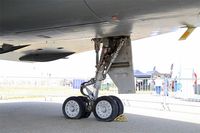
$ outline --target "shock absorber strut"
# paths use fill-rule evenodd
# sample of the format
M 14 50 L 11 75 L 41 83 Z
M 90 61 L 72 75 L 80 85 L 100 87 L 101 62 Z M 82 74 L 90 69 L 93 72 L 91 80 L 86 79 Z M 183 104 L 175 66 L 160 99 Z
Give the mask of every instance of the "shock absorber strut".
M 81 86 L 80 90 L 83 95 L 88 97 L 89 99 L 93 101 L 97 99 L 98 97 L 99 90 L 101 86 L 101 82 L 106 78 L 106 76 L 110 69 L 113 63 L 117 57 L 120 51 L 124 44 L 128 41 L 128 37 L 108 37 L 110 38 L 106 38 L 100 39 L 98 38 L 92 39 L 94 42 L 94 47 L 96 55 L 96 73 L 94 78 L 92 78 L 88 81 L 81 84 Z M 99 57 L 100 45 L 103 44 L 102 46 L 100 58 Z M 91 86 L 92 86 L 93 91 L 88 87 Z

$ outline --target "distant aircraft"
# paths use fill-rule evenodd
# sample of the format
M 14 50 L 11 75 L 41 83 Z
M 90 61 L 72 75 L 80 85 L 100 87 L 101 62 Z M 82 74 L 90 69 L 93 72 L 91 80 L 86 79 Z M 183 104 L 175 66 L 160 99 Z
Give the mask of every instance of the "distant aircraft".
M 153 71 L 149 71 L 146 73 L 151 74 L 152 78 L 155 76 L 155 77 L 159 77 L 172 78 L 173 70 L 174 66 L 173 62 L 170 67 L 170 69 L 169 73 L 161 73 L 156 70 L 156 66 L 154 66 Z
M 73 54 L 94 49 L 96 53 L 96 75 L 90 81 L 83 83 L 80 90 L 84 96 L 75 97 L 71 97 L 66 100 L 63 105 L 63 113 L 66 118 L 75 119 L 85 118 L 89 117 L 92 111 L 97 120 L 104 121 L 112 121 L 118 116 L 122 114 L 124 109 L 121 100 L 114 96 L 98 96 L 99 89 L 101 85 L 101 81 L 103 81 L 108 73 L 118 88 L 120 93 L 135 93 L 133 73 L 133 69 L 131 45 L 131 40 L 134 40 L 161 34 L 173 31 L 179 28 L 188 28 L 180 39 L 185 40 L 200 23 L 200 0 L 0 0 L 0 43 L 3 45 L 0 49 L 0 59 L 19 61 L 32 61 L 41 62 L 50 61 L 63 58 Z M 82 63 L 86 63 L 90 60 L 81 60 Z

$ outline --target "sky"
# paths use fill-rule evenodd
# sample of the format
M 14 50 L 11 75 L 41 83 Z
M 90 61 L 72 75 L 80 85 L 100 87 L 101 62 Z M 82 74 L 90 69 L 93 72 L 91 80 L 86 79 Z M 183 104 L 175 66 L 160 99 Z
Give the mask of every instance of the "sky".
M 178 40 L 180 36 L 184 33 L 185 29 L 181 29 L 181 30 L 171 33 L 161 35 L 136 41 L 132 43 L 135 57 L 133 57 L 135 62 L 134 65 L 135 69 L 137 69 L 141 70 L 145 72 L 146 71 L 153 70 L 153 67 L 156 66 L 156 69 L 161 72 L 168 72 L 170 71 L 170 67 L 173 62 L 174 66 L 174 73 L 179 73 L 181 71 L 182 75 L 186 75 L 186 71 L 192 71 L 194 70 L 195 72 L 200 74 L 200 62 L 198 59 L 200 56 L 200 48 L 199 43 L 200 39 L 198 34 L 200 33 L 200 29 L 196 29 L 192 35 L 186 40 L 184 41 L 180 41 Z M 144 61 L 146 63 L 141 63 Z M 186 77 L 189 78 L 191 77 Z
M 133 55 L 134 69 L 137 69 L 143 72 L 152 71 L 154 66 L 156 66 L 156 70 L 160 72 L 167 73 L 170 71 L 170 67 L 173 62 L 174 66 L 174 74 L 176 75 L 182 73 L 183 76 L 187 70 L 187 73 L 194 70 L 198 74 L 200 75 L 200 62 L 198 59 L 200 56 L 200 49 L 199 45 L 200 39 L 199 37 L 200 29 L 196 29 L 189 38 L 185 41 L 178 41 L 179 37 L 184 33 L 185 29 L 181 29 L 174 32 L 133 41 L 132 42 Z M 8 61 L 0 61 L 1 67 L 0 72 L 0 76 L 44 76 L 44 77 L 50 74 L 55 77 L 72 77 L 89 78 L 95 75 L 95 55 L 94 51 L 89 51 L 91 52 L 86 52 L 70 56 L 69 59 L 61 60 L 45 63 L 25 63 L 17 62 L 19 63 Z M 191 74 L 185 74 L 186 76 Z

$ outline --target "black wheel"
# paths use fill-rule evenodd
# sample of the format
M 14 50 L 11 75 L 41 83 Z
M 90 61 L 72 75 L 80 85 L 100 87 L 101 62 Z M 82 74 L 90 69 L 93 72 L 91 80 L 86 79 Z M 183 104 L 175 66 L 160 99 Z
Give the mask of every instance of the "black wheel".
M 79 119 L 81 118 L 83 113 L 84 113 L 85 108 L 84 103 L 81 98 L 77 97 L 70 97 L 66 99 L 63 104 L 62 109 L 63 113 L 65 117 L 65 118 L 70 119 Z
M 104 121 L 108 122 L 112 121 L 117 117 L 118 113 L 118 107 L 117 102 L 112 98 L 107 96 L 103 96 L 98 98 L 97 99 L 94 104 L 94 108 L 93 112 L 96 119 L 100 121 Z
M 82 115 L 82 118 L 88 118 L 90 116 L 91 112 L 92 111 L 88 110 L 89 100 L 88 101 L 87 97 L 82 96 L 78 96 L 81 100 L 82 98 L 82 100 L 84 103 L 84 107 L 85 109 Z
M 117 97 L 112 95 L 109 97 L 111 97 L 117 102 L 118 108 L 118 116 L 124 113 L 124 107 L 122 101 Z

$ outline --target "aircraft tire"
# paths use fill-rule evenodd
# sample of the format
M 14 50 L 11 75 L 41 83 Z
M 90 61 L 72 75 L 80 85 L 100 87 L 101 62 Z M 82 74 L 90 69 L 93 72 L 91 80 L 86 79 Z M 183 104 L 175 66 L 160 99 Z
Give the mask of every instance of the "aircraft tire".
M 70 119 L 79 119 L 81 118 L 83 113 L 84 113 L 85 109 L 84 103 L 81 98 L 77 97 L 70 97 L 66 99 L 63 104 L 62 109 L 63 113 L 65 117 L 65 118 Z
M 87 97 L 81 96 L 77 96 L 81 99 L 83 99 L 81 100 L 85 103 L 84 104 L 85 109 L 82 115 L 82 118 L 88 118 L 90 115 L 91 113 L 92 112 L 88 110 L 87 107 L 89 103 L 89 99 L 88 101 Z
M 112 121 L 117 117 L 118 113 L 118 107 L 117 102 L 111 97 L 107 96 L 104 96 L 97 98 L 94 104 L 94 108 L 93 111 L 95 118 L 99 121 L 103 121 L 108 122 Z
M 117 97 L 112 95 L 109 97 L 111 97 L 117 102 L 118 108 L 118 115 L 116 116 L 118 116 L 124 113 L 124 107 L 122 101 Z

